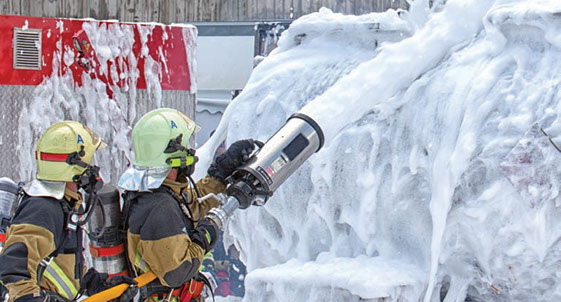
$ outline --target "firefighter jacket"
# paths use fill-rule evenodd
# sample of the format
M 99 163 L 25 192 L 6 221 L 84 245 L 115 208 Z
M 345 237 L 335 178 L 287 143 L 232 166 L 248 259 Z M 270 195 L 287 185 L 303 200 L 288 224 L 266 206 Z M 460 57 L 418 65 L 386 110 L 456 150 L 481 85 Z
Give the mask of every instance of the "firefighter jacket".
M 72 300 L 76 295 L 79 288 L 79 280 L 83 272 L 82 259 L 82 234 L 80 230 L 73 232 L 65 232 L 66 213 L 71 209 L 70 204 L 77 206 L 81 203 L 81 195 L 67 190 L 62 200 L 58 200 L 52 197 L 24 196 L 15 214 L 11 225 L 7 231 L 7 238 L 5 246 L 0 255 L 0 281 L 7 287 L 11 301 L 27 295 L 38 297 L 42 289 L 56 293 L 63 297 Z M 40 263 L 56 250 L 60 251 L 53 260 L 46 266 L 39 283 L 37 273 Z M 82 266 L 79 270 L 77 265 Z
M 149 270 L 156 274 L 160 283 L 165 286 L 176 288 L 191 280 L 198 271 L 205 252 L 200 246 L 191 241 L 189 233 L 196 227 L 196 222 L 205 216 L 210 209 L 218 205 L 218 201 L 212 198 L 200 203 L 196 201 L 194 189 L 188 188 L 187 183 L 174 182 L 166 178 L 161 187 L 151 192 L 126 192 L 126 198 L 132 200 L 130 206 L 127 222 L 127 248 L 129 260 L 137 276 Z M 225 189 L 225 185 L 218 180 L 210 177 L 205 177 L 196 184 L 201 196 L 213 193 L 220 193 Z

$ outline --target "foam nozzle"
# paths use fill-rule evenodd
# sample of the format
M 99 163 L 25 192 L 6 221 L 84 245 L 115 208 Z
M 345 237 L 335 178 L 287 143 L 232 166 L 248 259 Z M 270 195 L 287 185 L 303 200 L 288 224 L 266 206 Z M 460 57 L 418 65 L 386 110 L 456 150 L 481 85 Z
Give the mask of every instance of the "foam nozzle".
M 247 163 L 236 171 L 228 180 L 230 184 L 227 190 L 227 194 L 236 197 L 240 203 L 240 208 L 246 208 L 252 205 L 264 205 L 270 196 L 314 153 L 320 150 L 324 143 L 324 135 L 320 126 L 310 117 L 300 112 L 292 115 L 282 127 L 251 157 Z

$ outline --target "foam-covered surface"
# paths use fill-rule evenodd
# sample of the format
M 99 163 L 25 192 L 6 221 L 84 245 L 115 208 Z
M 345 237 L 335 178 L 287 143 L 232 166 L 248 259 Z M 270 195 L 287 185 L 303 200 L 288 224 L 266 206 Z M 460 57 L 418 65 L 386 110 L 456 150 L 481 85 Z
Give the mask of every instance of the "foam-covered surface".
M 374 258 L 363 256 L 353 258 L 335 258 L 319 259 L 315 261 L 305 262 L 293 259 L 284 264 L 253 271 L 246 280 L 246 299 L 250 300 L 259 299 L 272 293 L 280 291 L 289 294 L 289 297 L 275 297 L 278 301 L 295 299 L 299 301 L 304 300 L 312 301 L 327 300 L 335 298 L 322 292 L 330 292 L 334 288 L 347 290 L 339 293 L 344 301 L 358 300 L 360 298 L 366 299 L 385 298 L 390 297 L 397 298 L 406 292 L 420 294 L 423 289 L 421 281 L 423 273 L 417 268 L 400 261 L 378 257 Z M 317 292 L 313 298 L 313 291 Z
M 292 113 L 301 110 L 317 120 L 326 133 L 325 147 L 312 157 L 281 187 L 264 207 L 239 211 L 230 222 L 225 241 L 237 245 L 249 269 L 248 280 L 248 301 L 327 301 L 345 297 L 355 299 L 385 295 L 392 301 L 536 301 L 553 301 L 561 299 L 561 287 L 558 274 L 561 269 L 561 216 L 558 184 L 539 186 L 545 190 L 538 201 L 527 200 L 513 184 L 501 164 L 536 122 L 557 143 L 561 138 L 559 93 L 560 75 L 561 2 L 556 1 L 450 0 L 429 9 L 421 3 L 412 6 L 411 14 L 390 12 L 359 17 L 344 16 L 324 10 L 297 20 L 281 38 L 279 48 L 256 68 L 245 90 L 228 108 L 215 136 L 202 149 L 204 155 L 226 137 L 228 142 L 247 137 L 268 139 Z M 322 263 L 332 263 L 333 271 L 345 268 L 336 261 L 351 258 L 362 259 L 364 266 L 347 266 L 353 274 L 364 276 L 368 293 L 357 291 L 351 283 L 338 282 L 340 274 L 330 273 Z M 405 33 L 377 45 L 367 38 L 370 29 L 358 30 L 362 24 L 379 22 Z M 375 284 L 384 265 L 392 265 L 399 274 L 389 279 L 395 288 L 421 284 L 421 290 L 394 291 L 392 296 Z M 303 274 L 299 282 L 311 286 L 308 294 L 301 294 L 276 277 L 283 271 L 289 276 L 292 270 L 294 275 Z M 536 175 L 560 175 L 559 163 L 549 159 L 546 169 L 534 169 Z M 266 289 L 266 295 L 251 294 L 258 287 Z M 198 169 L 201 174 L 208 161 L 203 158 Z M 313 287 L 322 279 L 321 287 Z

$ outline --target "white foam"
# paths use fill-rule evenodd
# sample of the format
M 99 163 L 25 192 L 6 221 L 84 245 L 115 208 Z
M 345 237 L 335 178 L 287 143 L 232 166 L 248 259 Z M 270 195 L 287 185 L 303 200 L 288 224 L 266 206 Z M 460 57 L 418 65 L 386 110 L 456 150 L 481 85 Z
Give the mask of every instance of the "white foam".
M 559 185 L 553 183 L 537 204 L 526 200 L 505 176 L 500 164 L 534 123 L 540 124 L 555 142 L 561 142 L 561 129 L 559 83 L 561 74 L 559 40 L 559 3 L 554 1 L 494 0 L 476 1 L 450 0 L 429 10 L 424 0 L 413 6 L 413 12 L 399 15 L 394 11 L 357 17 L 333 14 L 326 10 L 300 18 L 280 38 L 280 46 L 255 69 L 247 86 L 226 111 L 216 133 L 198 154 L 209 154 L 225 137 L 229 143 L 246 136 L 265 140 L 276 131 L 292 113 L 301 110 L 316 119 L 326 134 L 326 145 L 283 184 L 265 206 L 237 212 L 228 227 L 224 242 L 237 245 L 249 270 L 248 282 L 266 295 L 250 294 L 246 301 L 300 301 L 348 298 L 353 301 L 366 294 L 348 283 L 327 281 L 340 279 L 322 263 L 334 263 L 341 259 L 361 259 L 375 268 L 378 260 L 386 260 L 398 271 L 415 272 L 407 282 L 410 287 L 420 283 L 423 290 L 402 292 L 388 299 L 392 301 L 463 301 L 467 298 L 478 301 L 555 301 L 561 299 L 561 284 L 557 275 L 561 267 L 561 218 Z M 387 28 L 397 28 L 405 33 L 394 39 L 387 39 L 376 50 L 366 25 L 387 19 Z M 287 285 L 281 274 L 301 276 L 298 283 L 311 285 L 308 293 Z M 380 272 L 350 265 L 352 273 L 377 278 Z M 203 158 L 198 173 L 203 174 L 210 160 Z M 561 174 L 560 166 L 553 161 L 549 172 Z M 372 287 L 368 294 L 383 294 L 383 290 Z

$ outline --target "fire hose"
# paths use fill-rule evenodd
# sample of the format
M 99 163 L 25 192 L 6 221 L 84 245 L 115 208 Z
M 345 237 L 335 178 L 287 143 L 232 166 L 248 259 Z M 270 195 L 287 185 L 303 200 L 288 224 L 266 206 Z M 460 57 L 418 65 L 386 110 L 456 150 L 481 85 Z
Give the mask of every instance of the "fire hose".
M 129 285 L 127 284 L 121 284 L 103 291 L 89 297 L 81 301 L 83 302 L 105 302 L 119 297 L 128 289 Z M 149 271 L 149 272 L 143 274 L 133 279 L 138 282 L 137 286 L 140 287 L 144 286 L 154 280 L 157 276 L 153 272 Z

